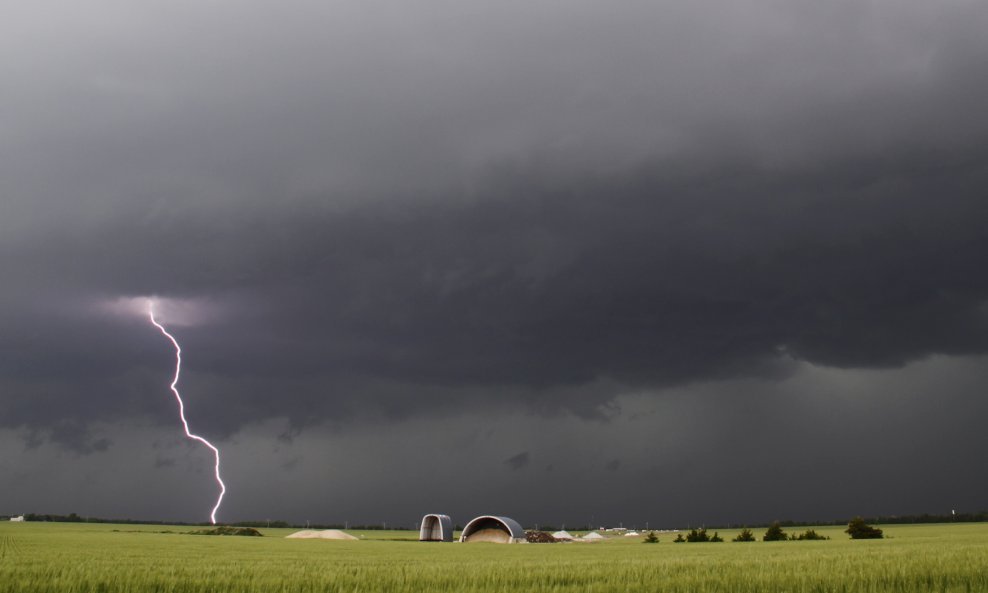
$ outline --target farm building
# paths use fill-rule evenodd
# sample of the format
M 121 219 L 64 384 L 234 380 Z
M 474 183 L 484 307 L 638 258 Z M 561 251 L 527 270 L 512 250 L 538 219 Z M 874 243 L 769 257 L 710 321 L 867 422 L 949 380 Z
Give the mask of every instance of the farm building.
M 448 515 L 434 514 L 428 514 L 423 517 L 421 524 L 419 541 L 432 541 L 453 542 L 453 528 L 451 519 Z
M 460 538 L 460 542 L 477 542 L 510 543 L 526 542 L 526 534 L 520 525 L 514 520 L 506 517 L 492 516 L 480 516 L 470 521 L 464 528 Z
M 12 522 L 23 522 L 25 521 L 24 516 L 17 516 L 15 517 L 11 517 L 9 520 Z

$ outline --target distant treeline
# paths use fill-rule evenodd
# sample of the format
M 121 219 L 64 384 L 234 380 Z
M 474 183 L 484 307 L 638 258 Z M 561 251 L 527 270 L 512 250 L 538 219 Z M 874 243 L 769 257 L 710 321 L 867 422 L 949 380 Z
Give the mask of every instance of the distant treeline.
M 864 521 L 868 523 L 889 524 L 911 524 L 965 522 L 988 522 L 988 511 L 970 513 L 944 514 L 931 514 L 927 513 L 915 515 L 886 515 L 863 517 Z M 832 519 L 828 520 L 804 521 L 787 520 L 778 521 L 779 525 L 787 527 L 831 525 L 844 525 L 848 524 L 848 519 Z M 714 525 L 709 528 L 723 528 L 742 527 L 742 524 L 731 524 L 727 525 Z
M 344 529 L 365 531 L 370 530 L 399 530 L 410 529 L 410 527 L 399 525 L 392 525 L 385 527 L 385 524 L 363 524 L 335 523 L 323 524 L 319 523 L 297 524 L 293 524 L 283 521 L 243 521 L 229 524 L 233 526 L 248 527 L 294 528 L 317 529 Z M 418 530 L 418 525 L 413 528 Z
M 67 515 L 28 513 L 24 515 L 25 521 L 45 522 L 90 523 L 125 524 L 200 526 L 210 526 L 210 522 L 192 522 L 137 519 L 86 517 L 73 513 Z M 384 524 L 363 525 L 357 524 L 350 525 L 338 524 L 294 524 L 280 520 L 270 521 L 245 521 L 226 524 L 231 526 L 242 527 L 330 529 L 381 530 L 386 528 Z M 406 527 L 393 525 L 389 529 L 405 529 Z M 9 519 L 9 516 L 0 516 L 0 518 Z
M 25 521 L 82 523 L 82 522 L 95 523 L 128 524 L 169 525 L 181 525 L 198 526 L 211 525 L 207 522 L 193 522 L 167 521 L 140 519 L 110 519 L 94 517 L 82 517 L 75 513 L 71 513 L 68 515 L 48 514 L 28 513 L 24 515 Z
M 864 517 L 866 523 L 889 524 L 900 524 L 988 522 L 988 511 L 970 513 L 944 514 L 895 515 Z M 66 515 L 29 513 L 24 515 L 25 521 L 48 522 L 133 524 L 166 525 L 208 526 L 209 522 L 191 522 L 138 519 L 110 519 L 95 517 L 82 517 L 75 513 Z M 365 524 L 320 523 L 298 524 L 280 520 L 272 521 L 244 521 L 227 524 L 236 527 L 271 528 L 347 529 L 360 530 L 410 529 L 403 525 Z M 830 520 L 802 521 L 788 520 L 778 521 L 779 525 L 786 527 L 830 525 L 846 525 L 849 519 L 832 519 Z M 727 529 L 745 526 L 756 527 L 757 523 L 743 524 L 735 524 L 708 525 L 709 529 Z M 578 531 L 590 531 L 598 526 L 571 526 L 570 529 Z M 541 524 L 540 529 L 544 531 L 556 531 L 556 526 Z M 10 516 L 0 516 L 0 519 L 6 519 Z M 463 529 L 458 524 L 455 529 Z M 411 529 L 418 529 L 416 524 Z

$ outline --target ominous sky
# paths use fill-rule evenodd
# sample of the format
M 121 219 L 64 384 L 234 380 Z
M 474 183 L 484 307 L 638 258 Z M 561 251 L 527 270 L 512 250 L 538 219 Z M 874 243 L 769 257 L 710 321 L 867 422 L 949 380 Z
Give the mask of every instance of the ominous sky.
M 588 0 L 400 1 L 97 1 L 9 3 L 0 34 L 0 513 L 44 512 L 183 520 L 205 520 L 215 497 L 208 450 L 183 438 L 170 383 L 172 347 L 126 300 L 154 295 L 184 351 L 183 391 L 192 428 L 220 446 L 229 490 L 219 519 L 412 523 L 426 512 L 447 512 L 459 524 L 478 514 L 505 514 L 528 524 L 617 523 L 658 526 L 985 509 L 988 391 L 988 35 L 988 8 L 979 0 L 760 0 L 608 3 Z

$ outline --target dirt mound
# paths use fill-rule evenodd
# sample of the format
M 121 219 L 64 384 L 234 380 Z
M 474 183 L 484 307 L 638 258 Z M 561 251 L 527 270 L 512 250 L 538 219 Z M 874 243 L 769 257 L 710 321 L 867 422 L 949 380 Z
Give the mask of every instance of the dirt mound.
M 348 540 L 356 540 L 359 539 L 342 531 L 333 529 L 327 530 L 303 530 L 290 534 L 285 538 L 308 539 Z
M 526 540 L 530 543 L 556 543 L 557 541 L 555 537 L 549 533 L 538 531 L 526 531 Z

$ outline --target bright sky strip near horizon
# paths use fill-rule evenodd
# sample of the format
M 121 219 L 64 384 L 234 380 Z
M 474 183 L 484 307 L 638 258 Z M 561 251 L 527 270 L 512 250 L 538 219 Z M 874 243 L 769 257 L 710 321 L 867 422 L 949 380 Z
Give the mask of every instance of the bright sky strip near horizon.
M 164 326 L 156 320 L 154 312 L 154 302 L 149 300 L 147 306 L 147 313 L 152 324 L 159 329 L 162 334 L 170 340 L 175 349 L 176 363 L 174 376 L 170 388 L 178 404 L 179 414 L 185 434 L 189 438 L 199 442 L 211 450 L 214 456 L 214 472 L 216 481 L 221 488 L 215 504 L 210 513 L 210 518 L 212 525 L 217 523 L 216 515 L 221 505 L 226 492 L 226 486 L 221 477 L 220 470 L 220 450 L 205 438 L 191 432 L 185 413 L 185 408 L 183 400 L 177 386 L 180 377 L 182 360 L 181 355 L 181 348 L 176 338 L 166 330 Z

